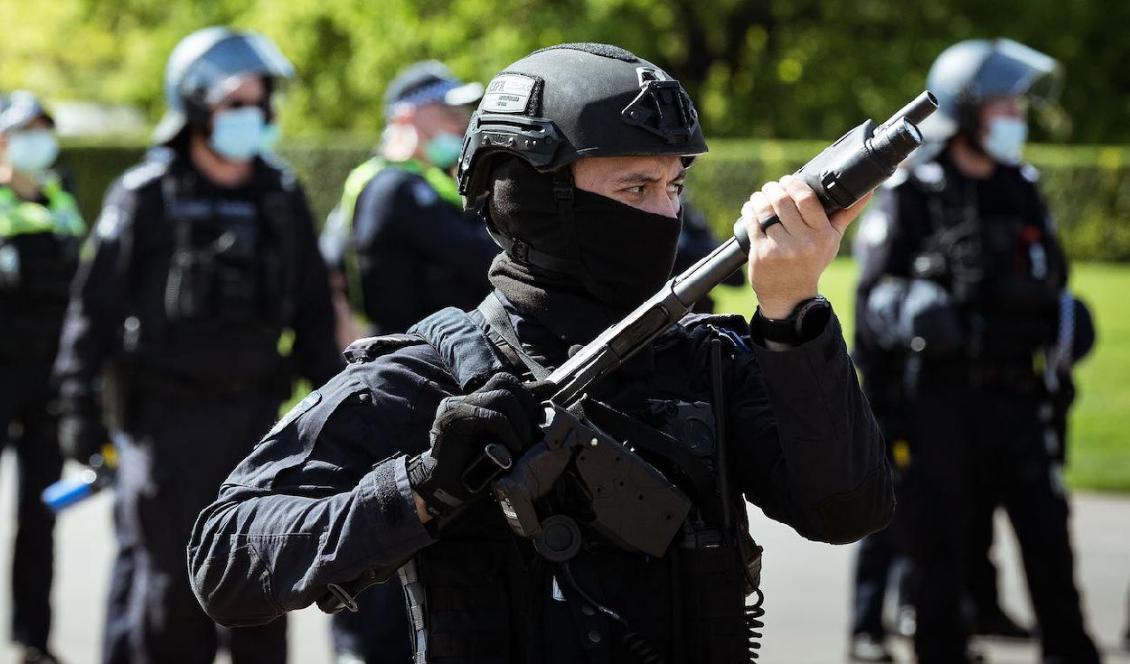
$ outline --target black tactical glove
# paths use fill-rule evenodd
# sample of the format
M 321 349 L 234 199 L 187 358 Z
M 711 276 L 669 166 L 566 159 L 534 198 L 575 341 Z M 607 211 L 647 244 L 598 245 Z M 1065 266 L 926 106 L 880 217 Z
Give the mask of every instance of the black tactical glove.
M 65 413 L 60 418 L 58 426 L 58 435 L 60 447 L 64 456 L 89 466 L 92 457 L 101 453 L 102 447 L 109 443 L 109 434 L 98 418 L 93 416 L 76 413 Z
M 424 501 L 432 516 L 441 516 L 486 492 L 472 493 L 464 484 L 463 475 L 468 466 L 482 455 L 487 444 L 504 445 L 511 454 L 516 456 L 533 443 L 538 435 L 537 425 L 541 418 L 541 406 L 535 394 L 512 375 L 499 372 L 480 389 L 467 395 L 446 398 L 439 405 L 431 431 L 431 449 L 408 461 L 409 480 L 414 490 Z

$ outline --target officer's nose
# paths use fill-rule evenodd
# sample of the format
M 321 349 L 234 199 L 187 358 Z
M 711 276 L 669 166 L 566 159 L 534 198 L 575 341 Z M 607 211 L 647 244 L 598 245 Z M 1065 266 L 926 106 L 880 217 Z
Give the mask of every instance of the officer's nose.
M 648 197 L 643 207 L 644 211 L 672 218 L 677 218 L 679 213 L 680 203 L 677 195 L 673 197 L 665 192 L 661 192 Z

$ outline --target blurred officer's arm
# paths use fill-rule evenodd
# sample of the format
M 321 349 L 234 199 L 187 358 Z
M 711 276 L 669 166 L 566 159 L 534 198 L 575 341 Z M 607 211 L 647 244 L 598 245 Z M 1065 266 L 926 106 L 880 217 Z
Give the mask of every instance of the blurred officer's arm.
M 64 322 L 55 369 L 62 409 L 59 438 L 65 455 L 85 463 L 108 441 L 102 418 L 101 389 L 102 372 L 108 358 L 118 350 L 125 316 L 125 303 L 128 299 L 127 284 L 132 255 L 140 238 L 136 230 L 136 220 L 147 215 L 160 214 L 160 210 L 133 188 L 126 186 L 122 179 L 111 186 L 105 198 L 101 214 L 83 249 L 81 263 L 72 286 L 71 299 Z
M 208 615 L 222 624 L 235 626 L 265 623 L 286 612 L 307 606 L 326 594 L 328 583 L 346 583 L 375 568 L 391 574 L 404 560 L 434 540 L 420 522 L 402 453 L 415 454 L 429 448 L 428 434 L 439 400 L 459 391 L 430 346 L 416 345 L 378 358 L 358 372 L 348 368 L 289 412 L 226 480 L 216 501 L 202 512 L 194 528 L 188 547 L 190 577 L 195 594 Z
M 892 414 L 890 410 L 897 407 L 891 400 L 901 389 L 901 365 L 890 350 L 883 349 L 879 342 L 879 330 L 873 329 L 872 322 L 877 317 L 868 311 L 872 291 L 883 278 L 908 279 L 911 273 L 911 262 L 930 226 L 926 200 L 920 191 L 909 182 L 907 171 L 900 171 L 876 192 L 874 203 L 861 219 L 853 247 L 853 253 L 859 269 L 859 278 L 855 292 L 853 358 L 860 371 L 864 389 L 876 414 L 883 418 Z
M 335 335 L 336 320 L 331 296 L 328 270 L 320 251 L 313 221 L 303 190 L 297 185 L 294 194 L 295 199 L 298 269 L 296 305 L 291 325 L 295 333 L 293 352 L 300 373 L 315 386 L 322 385 L 337 373 L 344 365 L 338 350 Z
M 1032 166 L 1026 165 L 1022 167 L 1023 175 L 1035 184 L 1033 188 L 1035 212 L 1035 218 L 1042 219 L 1044 232 L 1042 240 L 1048 257 L 1048 267 L 1053 277 L 1051 285 L 1060 289 L 1066 288 L 1070 278 L 1070 265 L 1065 251 L 1060 240 L 1055 221 L 1051 214 L 1046 201 L 1038 186 L 1039 172 Z

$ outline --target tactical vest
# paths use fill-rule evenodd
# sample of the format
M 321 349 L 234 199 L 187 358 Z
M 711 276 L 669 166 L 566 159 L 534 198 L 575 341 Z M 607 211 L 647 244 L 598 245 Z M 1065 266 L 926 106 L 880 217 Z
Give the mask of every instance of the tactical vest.
M 949 177 L 940 164 L 932 163 L 917 167 L 910 180 L 926 197 L 931 230 L 922 250 L 912 260 L 912 276 L 938 281 L 947 289 L 962 310 L 970 342 L 971 355 L 986 361 L 1024 362 L 1030 360 L 1033 352 L 1054 342 L 1060 296 L 1058 281 L 1062 280 L 1064 268 L 1053 248 L 1046 220 L 1023 217 L 1019 210 L 1015 216 L 983 218 L 978 209 L 974 183 L 966 179 Z
M 339 215 L 342 226 L 340 230 L 349 240 L 346 244 L 352 244 L 354 214 L 357 201 L 366 186 L 382 171 L 387 168 L 398 169 L 422 177 L 441 199 L 454 206 L 462 209 L 463 201 L 458 190 L 458 184 L 448 173 L 432 165 L 426 165 L 415 159 L 393 162 L 379 156 L 374 156 L 351 171 L 344 184 L 342 197 L 335 213 Z M 364 311 L 364 303 L 362 299 L 362 277 L 356 250 L 347 248 L 343 256 L 351 299 L 357 311 Z
M 195 173 L 172 168 L 159 175 L 164 215 L 163 225 L 171 239 L 168 267 L 159 311 L 140 310 L 138 329 L 123 342 L 129 355 L 138 348 L 144 357 L 133 370 L 135 381 L 178 391 L 220 393 L 286 389 L 286 368 L 279 349 L 284 330 L 292 320 L 298 275 L 298 235 L 294 207 L 298 199 L 282 184 L 255 189 L 252 197 L 230 199 L 197 192 Z
M 686 374 L 662 376 L 641 392 L 617 394 L 613 401 L 630 406 L 626 413 L 593 402 L 584 408 L 590 418 L 615 437 L 629 436 L 638 450 L 696 499 L 696 507 L 661 559 L 626 551 L 587 532 L 580 553 L 566 564 L 552 563 L 536 553 L 529 540 L 518 537 L 506 524 L 496 503 L 484 499 L 444 530 L 440 541 L 422 550 L 400 571 L 415 632 L 416 662 L 486 664 L 585 661 L 593 663 L 687 661 L 726 664 L 751 661 L 750 630 L 760 627 L 758 608 L 745 607 L 745 596 L 757 587 L 760 562 L 759 551 L 748 535 L 744 503 L 734 490 L 723 500 L 716 482 L 719 428 L 711 406 L 713 386 L 688 386 Z M 361 340 L 346 352 L 350 362 L 368 361 L 402 344 L 426 342 L 438 353 L 464 393 L 474 390 L 497 371 L 528 373 L 528 363 L 516 360 L 515 349 L 481 309 L 468 314 L 450 307 L 419 322 L 409 334 Z M 678 327 L 655 343 L 656 353 L 670 355 L 674 365 L 703 367 L 719 337 L 734 337 L 719 328 L 733 322 L 719 317 L 703 318 Z M 560 481 L 538 508 L 583 519 L 585 498 L 573 495 L 567 481 Z M 737 515 L 729 533 L 720 528 L 721 511 Z
M 19 352 L 37 354 L 36 347 L 41 345 L 44 351 L 54 346 L 67 302 L 70 284 L 78 264 L 80 243 L 86 228 L 73 196 L 64 190 L 57 178 L 50 178 L 40 187 L 47 204 L 22 200 L 9 187 L 0 187 L 0 317 L 5 321 L 0 332 L 0 337 L 18 346 Z

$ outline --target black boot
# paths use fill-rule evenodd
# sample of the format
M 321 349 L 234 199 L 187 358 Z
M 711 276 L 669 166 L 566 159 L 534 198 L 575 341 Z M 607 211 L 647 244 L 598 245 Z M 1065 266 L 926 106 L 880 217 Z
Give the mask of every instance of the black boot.
M 984 613 L 979 613 L 974 623 L 973 633 L 977 635 L 1011 639 L 1027 640 L 1032 638 L 1032 631 L 1020 625 L 1010 617 L 1001 609 L 997 607 L 995 609 Z

